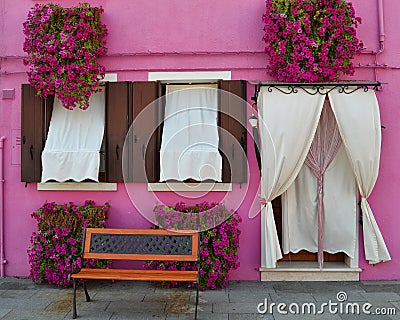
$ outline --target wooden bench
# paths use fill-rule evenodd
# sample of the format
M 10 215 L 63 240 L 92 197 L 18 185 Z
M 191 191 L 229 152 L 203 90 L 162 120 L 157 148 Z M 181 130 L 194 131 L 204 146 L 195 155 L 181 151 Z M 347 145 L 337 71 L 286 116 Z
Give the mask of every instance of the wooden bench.
M 88 228 L 84 230 L 83 247 L 83 258 L 92 259 L 123 260 L 143 260 L 180 261 L 197 261 L 197 271 L 148 270 L 116 269 L 101 269 L 83 268 L 77 273 L 72 274 L 73 284 L 73 319 L 77 318 L 76 303 L 76 294 L 77 280 L 83 280 L 83 286 L 87 302 L 91 300 L 88 293 L 85 280 L 90 279 L 129 280 L 197 282 L 195 313 L 195 319 L 197 319 L 197 312 L 199 291 L 198 287 L 199 281 L 199 233 L 196 231 L 170 231 L 159 229 L 114 229 Z

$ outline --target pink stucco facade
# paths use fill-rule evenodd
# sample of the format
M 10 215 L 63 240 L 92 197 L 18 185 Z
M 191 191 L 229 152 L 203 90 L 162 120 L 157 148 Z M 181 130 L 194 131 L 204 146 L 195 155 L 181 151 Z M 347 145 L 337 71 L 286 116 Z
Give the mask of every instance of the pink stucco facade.
M 88 1 L 93 5 L 102 5 L 105 11 L 102 19 L 109 29 L 107 57 L 101 57 L 101 63 L 105 65 L 108 73 L 117 73 L 119 81 L 148 81 L 148 72 L 163 71 L 231 71 L 232 79 L 257 80 L 266 80 L 267 59 L 263 51 L 262 32 L 263 26 L 261 20 L 265 4 L 263 0 L 219 1 L 147 0 L 125 1 Z M 148 227 L 148 223 L 132 203 L 123 184 L 118 184 L 117 192 L 59 191 L 37 191 L 35 182 L 26 185 L 20 181 L 20 148 L 16 141 L 21 129 L 21 83 L 27 83 L 22 48 L 23 41 L 22 24 L 30 8 L 36 3 L 45 3 L 45 1 L 19 0 L 14 1 L 0 0 L 0 93 L 5 89 L 15 89 L 15 97 L 11 99 L 0 98 L 0 137 L 4 136 L 4 199 L 2 204 L 4 209 L 4 234 L 5 274 L 24 276 L 29 274 L 27 251 L 31 234 L 35 229 L 35 222 L 29 215 L 47 201 L 83 203 L 87 199 L 92 199 L 98 204 L 109 202 L 111 207 L 108 225 L 112 227 Z M 362 243 L 360 238 L 360 279 L 400 279 L 400 234 L 397 229 L 400 222 L 397 203 L 400 192 L 400 110 L 398 106 L 400 79 L 400 45 L 397 32 L 400 28 L 398 16 L 400 5 L 397 0 L 383 0 L 385 39 L 383 52 L 378 55 L 366 52 L 357 57 L 355 61 L 357 67 L 354 79 L 384 82 L 383 91 L 376 93 L 380 104 L 382 124 L 387 128 L 382 131 L 383 138 L 380 175 L 369 201 L 393 260 L 372 267 L 364 260 Z M 243 198 L 237 209 L 243 220 L 241 227 L 240 268 L 231 274 L 233 279 L 260 280 L 260 215 L 253 219 L 248 218 L 249 211 L 258 210 L 258 206 L 253 204 L 259 182 L 259 176 L 253 145 L 249 139 L 248 145 L 249 171 L 250 181 L 244 185 L 233 184 L 233 192 L 226 195 L 220 193 L 208 194 L 199 198 L 191 194 L 184 194 L 183 200 L 189 203 L 196 203 L 202 200 L 213 201 L 225 197 L 227 207 L 236 207 L 236 199 Z M 378 0 L 352 0 L 357 14 L 363 21 L 357 33 L 369 51 L 379 50 Z M 133 187 L 136 201 L 140 201 L 140 208 L 152 210 L 154 201 L 145 184 L 137 184 Z M 183 197 L 171 193 L 159 193 L 159 197 L 173 204 Z M 59 4 L 68 7 L 80 1 L 60 0 Z M 253 94 L 253 88 L 249 85 L 248 98 Z

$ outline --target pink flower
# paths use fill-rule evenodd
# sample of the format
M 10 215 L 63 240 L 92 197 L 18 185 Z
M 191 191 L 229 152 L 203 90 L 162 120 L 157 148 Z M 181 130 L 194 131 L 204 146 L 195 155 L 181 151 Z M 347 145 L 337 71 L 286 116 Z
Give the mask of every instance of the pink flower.
M 355 17 L 354 9 L 351 4 L 344 0 L 326 0 L 313 3 L 299 0 L 266 0 L 266 11 L 262 18 L 265 24 L 264 31 L 265 51 L 269 57 L 269 73 L 280 81 L 296 82 L 301 81 L 309 82 L 322 81 L 336 81 L 341 74 L 354 75 L 354 67 L 351 61 L 355 54 L 361 50 L 363 43 L 356 38 L 356 29 L 361 20 Z M 316 63 L 318 67 L 312 66 Z M 318 19 L 313 18 L 318 15 Z M 283 44 L 287 40 L 291 41 Z
M 99 79 L 103 77 L 105 68 L 97 63 L 97 56 L 106 54 L 105 40 L 107 33 L 107 27 L 99 21 L 100 15 L 93 14 L 93 9 L 103 13 L 103 8 L 92 8 L 87 3 L 68 9 L 51 3 L 49 4 L 36 4 L 28 14 L 27 20 L 23 23 L 25 38 L 23 49 L 28 55 L 28 59 L 24 59 L 24 64 L 29 65 L 28 77 L 30 84 L 36 88 L 38 95 L 45 98 L 51 94 L 55 94 L 61 100 L 64 107 L 71 110 L 77 106 L 85 109 L 88 105 L 88 97 L 98 89 Z M 84 65 L 85 69 L 72 71 L 69 66 Z M 84 47 L 87 42 L 92 43 L 89 48 Z M 76 90 L 78 82 L 80 90 Z M 76 50 L 76 48 L 83 48 L 83 50 Z M 53 21 L 57 22 L 50 26 Z
M 83 261 L 80 256 L 82 241 L 82 224 L 83 216 L 88 214 L 87 207 L 79 207 L 72 203 L 62 205 L 58 205 L 54 203 L 46 203 L 31 216 L 38 221 L 38 232 L 32 234 L 31 241 L 31 245 L 28 250 L 28 259 L 31 266 L 30 276 L 33 281 L 41 281 L 45 280 L 49 283 L 65 287 L 69 286 L 71 282 L 68 278 L 68 274 L 77 269 L 81 269 Z M 101 227 L 106 222 L 101 219 L 101 215 L 88 217 L 91 225 Z M 104 262 L 96 262 L 92 260 L 85 263 L 89 267 L 94 267 L 97 265 L 104 265 Z M 76 215 L 71 215 L 72 212 L 81 212 L 81 218 Z M 59 216 L 61 221 L 56 220 L 54 216 Z M 68 222 L 70 225 L 64 225 Z

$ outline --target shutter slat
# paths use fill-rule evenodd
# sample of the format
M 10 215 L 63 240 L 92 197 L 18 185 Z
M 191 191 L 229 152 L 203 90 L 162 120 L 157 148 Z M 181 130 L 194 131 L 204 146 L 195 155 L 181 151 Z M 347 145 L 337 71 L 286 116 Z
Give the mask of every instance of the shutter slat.
M 246 82 L 241 80 L 219 81 L 219 88 L 231 94 L 221 92 L 219 102 L 220 142 L 220 149 L 222 153 L 223 164 L 222 181 L 224 182 L 243 183 L 247 182 L 247 132 L 246 128 L 247 118 L 246 91 Z

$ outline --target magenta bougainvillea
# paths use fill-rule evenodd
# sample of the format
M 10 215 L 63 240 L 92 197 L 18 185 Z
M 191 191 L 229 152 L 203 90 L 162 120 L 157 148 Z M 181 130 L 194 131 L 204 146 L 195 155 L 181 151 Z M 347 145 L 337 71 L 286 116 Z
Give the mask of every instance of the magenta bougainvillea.
M 238 256 L 240 231 L 239 226 L 241 219 L 237 212 L 229 211 L 222 203 L 209 203 L 205 202 L 192 206 L 186 206 L 182 201 L 171 207 L 167 206 L 157 206 L 155 209 L 157 224 L 156 228 L 160 225 L 168 229 L 187 229 L 181 227 L 185 225 L 185 219 L 192 220 L 192 222 L 194 217 L 200 221 L 200 216 L 205 217 L 201 223 L 202 230 L 200 234 L 200 282 L 199 286 L 201 290 L 209 289 L 224 288 L 229 281 L 229 271 L 237 269 L 239 266 Z M 144 266 L 145 269 L 156 270 L 197 270 L 197 264 L 190 262 L 154 261 L 149 261 Z M 166 287 L 176 286 L 177 282 L 164 283 L 160 284 Z M 220 221 L 220 217 L 224 217 L 218 225 L 215 225 L 215 221 Z M 205 223 L 209 223 L 211 228 L 205 229 Z
M 86 201 L 85 206 L 78 206 L 73 203 L 68 203 L 63 205 L 59 205 L 53 202 L 45 204 L 31 215 L 38 222 L 38 231 L 33 233 L 31 237 L 31 244 L 28 250 L 28 254 L 30 266 L 30 277 L 34 282 L 39 283 L 45 281 L 50 284 L 55 284 L 59 286 L 66 287 L 71 285 L 73 280 L 69 279 L 69 274 L 79 271 L 83 266 L 88 267 L 108 267 L 108 261 L 88 259 L 83 260 L 81 256 L 82 240 L 83 227 L 95 227 L 104 228 L 109 207 L 108 203 L 101 207 L 95 207 L 93 201 Z
M 24 30 L 25 38 L 23 49 L 29 56 L 23 62 L 29 67 L 27 72 L 30 84 L 37 90 L 37 95 L 44 98 L 54 93 L 61 101 L 64 107 L 68 109 L 73 109 L 77 106 L 83 109 L 88 107 L 91 94 L 99 90 L 99 81 L 104 78 L 105 68 L 97 62 L 97 58 L 106 53 L 105 40 L 107 33 L 107 28 L 100 20 L 103 8 L 93 7 L 86 3 L 70 8 L 64 8 L 59 5 L 50 3 L 51 4 L 37 4 L 29 11 L 27 19 L 24 23 Z
M 263 17 L 265 35 L 263 39 L 266 45 L 265 51 L 269 57 L 269 74 L 282 82 L 303 82 L 338 81 L 341 74 L 354 75 L 354 69 L 352 59 L 362 48 L 362 44 L 356 36 L 356 27 L 362 20 L 355 16 L 355 11 L 351 3 L 344 0 L 266 0 L 266 12 Z

